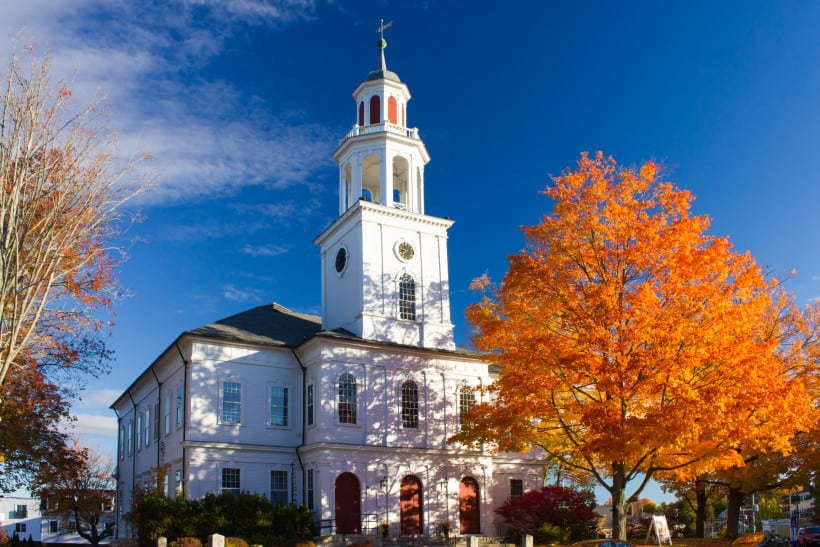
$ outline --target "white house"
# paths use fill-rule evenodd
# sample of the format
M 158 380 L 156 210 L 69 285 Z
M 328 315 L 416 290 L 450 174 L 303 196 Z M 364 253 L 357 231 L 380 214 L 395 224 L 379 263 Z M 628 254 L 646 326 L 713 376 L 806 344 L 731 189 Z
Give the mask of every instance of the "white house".
M 16 533 L 21 540 L 26 540 L 31 536 L 32 540 L 37 542 L 41 541 L 41 523 L 42 519 L 39 498 L 15 496 L 0 496 L 0 523 L 10 539 Z
M 424 214 L 424 167 L 430 158 L 417 130 L 407 125 L 410 92 L 395 72 L 387 70 L 382 46 L 379 69 L 370 72 L 354 91 L 356 122 L 333 154 L 339 166 L 339 217 L 314 240 L 321 254 L 322 317 L 301 314 L 276 304 L 261 306 L 180 334 L 112 405 L 119 422 L 117 535 L 128 538 L 132 532 L 121 517 L 130 508 L 132 488 L 153 484 L 152 468 L 168 465 L 167 495 L 197 498 L 209 492 L 246 491 L 266 494 L 275 502 L 305 503 L 312 509 L 325 534 L 367 532 L 386 519 L 396 534 L 436 533 L 442 521 L 464 534 L 495 534 L 495 508 L 509 496 L 542 485 L 542 466 L 535 455 L 498 454 L 446 443 L 459 430 L 460 417 L 480 396 L 475 389 L 492 381 L 491 367 L 479 354 L 455 348 L 449 301 L 447 231 L 453 221 Z

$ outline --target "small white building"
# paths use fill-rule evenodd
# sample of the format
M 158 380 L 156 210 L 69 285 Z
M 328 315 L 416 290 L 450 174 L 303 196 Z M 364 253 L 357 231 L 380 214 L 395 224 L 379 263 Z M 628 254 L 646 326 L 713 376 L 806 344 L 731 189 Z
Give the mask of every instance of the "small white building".
M 312 509 L 323 534 L 369 532 L 386 519 L 395 534 L 437 534 L 440 522 L 463 534 L 496 534 L 494 509 L 510 495 L 542 486 L 542 463 L 536 454 L 498 454 L 447 443 L 447 439 L 459 431 L 461 417 L 480 397 L 478 389 L 493 381 L 493 370 L 480 354 L 455 348 L 450 314 L 447 236 L 453 221 L 424 214 L 424 168 L 430 157 L 417 129 L 407 126 L 410 92 L 395 72 L 387 70 L 382 47 L 379 69 L 370 72 L 354 91 L 356 122 L 333 154 L 339 166 L 339 217 L 313 241 L 320 249 L 322 317 L 296 313 L 277 304 L 261 306 L 180 334 L 112 405 L 119 423 L 117 537 L 128 537 L 133 533 L 121 516 L 129 510 L 134 488 L 153 484 L 152 469 L 168 466 L 167 495 L 198 498 L 209 492 L 248 491 L 268 495 L 273 501 L 305 504 Z
M 16 533 L 21 540 L 27 540 L 30 536 L 33 541 L 41 542 L 41 515 L 39 498 L 0 495 L 0 523 L 10 538 Z

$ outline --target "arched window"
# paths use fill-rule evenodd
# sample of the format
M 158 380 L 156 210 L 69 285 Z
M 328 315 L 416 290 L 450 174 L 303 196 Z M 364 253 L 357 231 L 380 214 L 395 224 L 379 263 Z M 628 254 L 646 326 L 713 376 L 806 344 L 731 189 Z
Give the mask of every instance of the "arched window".
M 355 378 L 350 373 L 344 373 L 339 377 L 338 394 L 338 418 L 340 423 L 353 424 L 357 423 L 357 387 Z
M 403 383 L 401 387 L 402 405 L 402 428 L 418 428 L 419 403 L 418 402 L 418 388 L 415 382 L 408 380 Z
M 397 124 L 397 119 L 398 115 L 397 103 L 396 98 L 392 96 L 388 98 L 388 119 L 390 123 Z
M 415 283 L 414 279 L 408 274 L 403 274 L 399 280 L 399 315 L 400 319 L 409 320 L 416 320 L 416 306 Z
M 359 105 L 358 114 L 358 125 L 363 127 L 364 123 L 364 101 L 361 101 Z
M 370 98 L 370 124 L 378 124 L 381 122 L 380 111 L 380 98 L 377 94 Z
M 462 386 L 459 390 L 459 423 L 463 425 L 466 414 L 475 406 L 475 397 L 474 390 L 468 386 Z

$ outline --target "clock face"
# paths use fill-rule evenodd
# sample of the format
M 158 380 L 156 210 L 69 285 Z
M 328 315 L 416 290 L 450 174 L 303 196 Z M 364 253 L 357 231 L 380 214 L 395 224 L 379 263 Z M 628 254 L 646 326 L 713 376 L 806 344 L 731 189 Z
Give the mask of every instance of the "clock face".
M 397 248 L 397 252 L 399 257 L 404 260 L 407 261 L 411 260 L 414 256 L 415 252 L 413 247 L 410 243 L 406 241 L 402 241 Z
M 336 272 L 341 274 L 345 269 L 347 264 L 348 256 L 347 249 L 344 247 L 340 247 L 336 254 L 335 261 L 335 266 Z

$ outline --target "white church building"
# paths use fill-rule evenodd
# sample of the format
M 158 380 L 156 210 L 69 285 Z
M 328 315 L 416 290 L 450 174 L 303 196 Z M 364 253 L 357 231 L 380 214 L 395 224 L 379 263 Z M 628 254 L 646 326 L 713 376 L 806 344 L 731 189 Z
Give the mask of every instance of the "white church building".
M 314 240 L 321 253 L 321 317 L 294 312 L 277 304 L 261 306 L 180 334 L 112 405 L 119 423 L 117 535 L 122 539 L 134 534 L 122 517 L 129 511 L 134 488 L 154 485 L 153 470 L 167 465 L 166 494 L 194 499 L 209 493 L 248 491 L 269 496 L 272 501 L 305 504 L 313 511 L 322 533 L 371 533 L 383 521 L 390 523 L 392 535 L 439 534 L 443 522 L 457 533 L 495 535 L 498 518 L 493 511 L 510 496 L 542 485 L 542 465 L 536 456 L 493 452 L 446 442 L 460 428 L 460 418 L 481 396 L 476 389 L 493 381 L 493 368 L 478 354 L 455 347 L 449 300 L 447 232 L 453 221 L 424 214 L 424 168 L 430 158 L 417 129 L 407 126 L 409 89 L 386 65 L 382 40 L 380 68 L 369 73 L 354 91 L 356 122 L 333 154 L 339 166 L 339 217 Z

